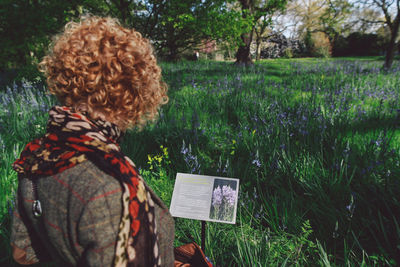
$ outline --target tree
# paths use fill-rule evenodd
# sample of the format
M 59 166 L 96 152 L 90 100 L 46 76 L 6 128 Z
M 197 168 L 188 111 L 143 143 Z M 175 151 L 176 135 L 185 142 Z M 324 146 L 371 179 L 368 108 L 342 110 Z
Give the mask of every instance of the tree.
M 349 31 L 352 25 L 350 19 L 352 10 L 352 6 L 348 0 L 299 0 L 291 3 L 288 8 L 288 12 L 292 20 L 298 22 L 297 30 L 299 37 L 303 36 L 308 32 L 312 33 L 315 32 L 323 32 L 329 36 L 330 42 L 334 40 L 336 36 L 341 34 L 346 31 Z
M 324 1 L 314 0 L 299 0 L 291 2 L 289 8 L 288 6 L 290 16 L 292 20 L 296 21 L 298 25 L 296 30 L 299 37 L 302 37 L 309 32 L 315 32 L 321 30 L 321 24 L 319 19 L 325 11 L 327 7 L 327 1 L 323 0 Z
M 306 45 L 309 54 L 315 56 L 328 56 L 332 50 L 332 46 L 337 40 L 341 41 L 340 35 L 350 32 L 352 26 L 351 15 L 353 10 L 353 6 L 349 0 L 297 0 L 289 4 L 287 9 L 291 20 L 298 23 L 296 31 L 299 39 L 303 39 Z
M 179 59 L 184 52 L 195 49 L 205 41 L 221 41 L 238 42 L 240 35 L 245 27 L 240 13 L 229 9 L 224 0 L 191 0 L 185 1 L 151 0 L 141 1 L 141 9 L 135 12 L 135 23 L 134 27 L 152 41 L 159 55 L 163 55 L 166 60 L 173 61 Z
M 0 72 L 4 72 L 12 70 L 16 70 L 19 76 L 29 76 L 33 71 L 35 76 L 39 73 L 35 71 L 34 63 L 40 60 L 44 54 L 50 41 L 50 36 L 56 34 L 65 23 L 73 17 L 77 16 L 79 12 L 79 2 L 74 0 L 68 1 L 55 1 L 37 0 L 33 1 L 23 0 L 3 0 L 0 4 Z
M 268 28 L 271 22 L 270 23 L 270 18 L 266 17 L 267 16 L 262 16 L 257 22 L 256 27 L 255 25 L 254 30 L 256 45 L 256 60 L 258 61 L 260 58 L 260 48 L 262 40 L 266 37 L 268 38 L 268 36 L 264 36 L 270 32 L 270 31 Z
M 256 46 L 256 60 L 260 60 L 261 54 L 261 43 L 267 41 L 271 38 L 277 37 L 282 35 L 284 31 L 293 26 L 293 25 L 288 23 L 284 21 L 285 11 L 279 10 L 275 12 L 270 16 L 262 16 L 256 23 L 254 27 L 254 31 Z
M 381 23 L 387 25 L 390 31 L 390 37 L 389 42 L 386 49 L 386 54 L 384 66 L 383 65 L 384 69 L 389 69 L 392 65 L 394 57 L 396 40 L 398 36 L 400 23 L 400 0 L 367 0 L 358 2 L 364 7 L 371 7 L 380 10 L 383 14 L 385 20 L 369 21 L 374 24 Z
M 353 6 L 348 0 L 329 0 L 326 2 L 327 6 L 319 18 L 321 25 L 321 31 L 325 33 L 329 38 L 332 43 L 337 37 L 345 32 L 349 31 L 352 25 L 350 18 Z
M 243 20 L 250 20 L 252 26 L 250 31 L 242 33 L 240 36 L 242 42 L 239 46 L 238 50 L 236 54 L 236 64 L 241 64 L 247 65 L 252 64 L 252 60 L 250 56 L 250 46 L 253 39 L 254 32 L 254 28 L 258 20 L 263 16 L 271 16 L 275 11 L 280 10 L 284 10 L 287 2 L 287 0 L 239 0 L 238 2 L 240 6 L 241 11 Z
M 98 0 L 84 0 L 84 7 L 93 14 L 110 15 L 117 18 L 127 26 L 133 27 L 140 32 L 146 37 L 149 38 L 157 51 L 157 54 L 167 60 L 172 61 L 178 60 L 186 51 L 190 51 L 195 49 L 205 41 L 215 41 L 233 44 L 239 43 L 241 32 L 248 30 L 247 22 L 241 18 L 241 13 L 228 7 L 233 0 L 190 0 L 180 1 L 158 0 L 110 0 L 106 1 Z
M 367 33 L 372 33 L 376 31 L 380 26 L 384 25 L 384 19 L 380 11 L 375 8 L 365 6 L 363 7 L 358 7 L 353 9 L 352 16 L 353 23 L 352 27 L 351 32 L 359 32 L 364 34 Z

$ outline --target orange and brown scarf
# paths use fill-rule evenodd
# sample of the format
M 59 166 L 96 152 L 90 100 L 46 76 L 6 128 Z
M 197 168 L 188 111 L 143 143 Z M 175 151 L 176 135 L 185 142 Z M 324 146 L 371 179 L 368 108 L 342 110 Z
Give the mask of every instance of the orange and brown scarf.
M 123 211 L 120 224 L 114 262 L 114 266 L 161 266 L 161 261 L 158 251 L 158 238 L 154 213 L 154 204 L 145 188 L 144 182 L 134 164 L 129 158 L 122 153 L 118 144 L 123 134 L 116 125 L 99 119 L 91 120 L 85 114 L 79 113 L 68 107 L 55 106 L 49 112 L 49 119 L 47 127 L 47 133 L 42 137 L 34 140 L 26 145 L 19 158 L 15 162 L 13 166 L 18 173 L 37 179 L 42 176 L 54 175 L 74 166 L 86 160 L 90 160 L 101 170 L 119 180 L 124 190 L 122 195 Z

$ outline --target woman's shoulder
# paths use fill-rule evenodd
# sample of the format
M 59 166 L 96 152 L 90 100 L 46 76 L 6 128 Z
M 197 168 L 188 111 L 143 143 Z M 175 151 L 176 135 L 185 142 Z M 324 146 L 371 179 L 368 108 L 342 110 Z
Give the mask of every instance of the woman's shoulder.
M 99 187 L 109 184 L 121 185 L 120 184 L 120 182 L 114 177 L 104 172 L 101 168 L 91 161 L 87 160 L 75 166 L 70 169 L 70 172 L 65 171 L 65 176 L 70 176 L 81 177 L 79 178 L 88 182 L 92 181 L 94 183 Z
M 59 174 L 59 179 L 67 181 L 71 183 L 71 187 L 74 188 L 83 195 L 87 196 L 91 196 L 91 198 L 95 198 L 97 194 L 108 196 L 112 194 L 108 192 L 113 192 L 118 195 L 121 195 L 122 188 L 120 182 L 115 178 L 101 170 L 96 164 L 89 160 L 87 160 Z M 92 199 L 88 199 L 89 202 Z
M 89 183 L 95 187 L 100 187 L 109 184 L 120 184 L 117 179 L 106 173 L 97 166 L 96 164 L 89 160 L 87 160 L 72 167 L 58 174 L 54 175 L 54 177 L 58 177 L 67 180 L 71 179 L 76 183 Z
M 93 259 L 99 265 L 105 265 L 100 260 L 112 260 L 114 251 L 112 246 L 106 247 L 110 244 L 114 243 L 117 236 L 122 210 L 122 187 L 116 179 L 104 172 L 92 162 L 87 160 L 52 176 L 38 177 L 34 179 L 27 177 L 21 177 L 19 187 L 19 196 L 23 214 L 29 219 L 28 223 L 34 227 L 36 233 L 47 233 L 41 237 L 47 243 L 50 250 L 55 251 L 54 255 L 63 255 L 55 260 L 68 262 L 73 265 L 77 264 L 76 259 L 84 256 L 80 251 L 85 251 L 88 245 L 101 247 L 102 254 L 96 253 Z M 43 213 L 40 220 L 33 216 L 32 209 L 33 199 L 39 199 Z M 76 245 L 71 252 L 70 242 Z M 15 233 L 19 225 L 14 223 Z M 27 239 L 27 233 L 20 239 Z M 32 191 L 36 187 L 37 195 Z
M 113 195 L 113 198 L 117 196 L 121 197 L 122 189 L 120 182 L 116 179 L 103 171 L 90 160 L 87 160 L 52 176 L 40 177 L 34 180 L 38 189 L 40 195 L 44 195 L 45 198 L 53 198 L 59 202 L 68 199 L 74 199 L 82 204 L 87 203 L 99 196 L 106 197 Z M 20 177 L 20 186 L 22 191 L 22 195 L 30 195 L 32 190 L 32 180 L 28 177 Z

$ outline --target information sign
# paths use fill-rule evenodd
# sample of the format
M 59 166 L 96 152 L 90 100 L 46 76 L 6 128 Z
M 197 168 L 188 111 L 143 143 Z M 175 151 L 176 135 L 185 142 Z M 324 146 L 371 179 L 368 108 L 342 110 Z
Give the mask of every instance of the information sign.
M 236 220 L 237 203 L 239 187 L 239 179 L 190 174 L 182 173 L 177 173 L 172 199 L 170 209 L 172 216 L 199 220 L 235 224 Z

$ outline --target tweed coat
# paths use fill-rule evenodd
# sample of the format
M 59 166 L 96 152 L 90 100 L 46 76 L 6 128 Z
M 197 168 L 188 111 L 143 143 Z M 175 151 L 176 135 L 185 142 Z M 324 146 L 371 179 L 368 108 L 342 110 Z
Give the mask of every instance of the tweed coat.
M 38 198 L 42 205 L 43 213 L 41 217 L 35 218 L 32 212 L 32 205 L 34 198 L 32 181 L 26 177 L 20 177 L 16 205 L 13 218 L 11 237 L 11 244 L 13 248 L 13 257 L 19 264 L 31 264 L 43 261 L 55 261 L 62 266 L 111 266 L 113 261 L 119 225 L 122 212 L 122 188 L 120 183 L 114 178 L 103 172 L 88 160 L 53 176 L 43 177 L 36 180 Z M 151 189 L 146 186 L 155 204 L 155 216 L 158 229 L 160 255 L 163 266 L 174 266 L 173 248 L 174 234 L 174 221 L 165 205 Z

